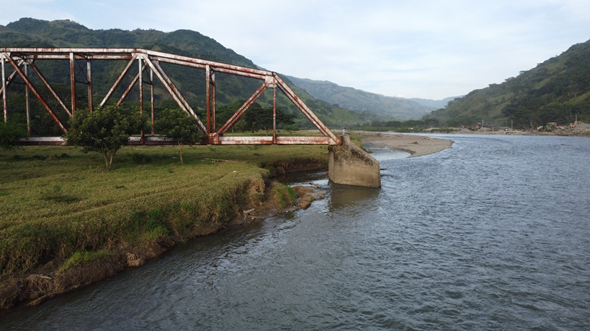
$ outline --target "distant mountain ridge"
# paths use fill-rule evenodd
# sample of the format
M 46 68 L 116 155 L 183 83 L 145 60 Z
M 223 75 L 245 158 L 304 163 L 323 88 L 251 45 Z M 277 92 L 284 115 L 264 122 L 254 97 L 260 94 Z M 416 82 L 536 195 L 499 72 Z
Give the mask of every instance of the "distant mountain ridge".
M 31 18 L 23 18 L 0 27 L 0 46 L 5 47 L 102 47 L 143 48 L 254 68 L 258 68 L 251 60 L 220 44 L 213 39 L 191 30 L 179 30 L 171 32 L 138 29 L 129 31 L 119 29 L 93 30 L 70 20 L 60 20 L 48 21 Z M 327 125 L 340 126 L 377 120 L 410 120 L 419 119 L 433 111 L 446 105 L 446 100 L 409 99 L 385 96 L 338 85 L 327 81 L 315 81 L 281 74 L 297 93 Z M 257 82 L 230 77 L 217 92 L 217 96 L 220 106 L 230 104 L 241 98 L 247 98 L 259 86 Z M 172 77 L 177 79 L 179 85 L 189 89 L 188 98 L 199 107 L 204 107 L 203 100 L 204 83 L 193 78 L 190 74 L 177 68 Z M 102 70 L 112 70 L 108 68 L 97 68 L 97 74 Z M 96 93 L 103 92 L 98 87 Z M 288 108 L 286 112 L 295 112 Z M 263 98 L 261 102 L 269 102 Z
M 411 98 L 409 99 L 423 105 L 437 109 L 445 108 L 448 104 L 450 102 L 457 98 L 463 97 L 461 96 L 457 96 L 455 97 L 448 97 L 440 100 L 436 100 L 419 98 Z
M 578 120 L 590 123 L 590 41 L 574 45 L 558 56 L 549 59 L 539 64 L 535 68 L 522 72 L 516 77 L 507 78 L 502 84 L 491 84 L 486 88 L 475 90 L 463 97 L 453 100 L 446 108 L 433 112 L 425 118 L 437 119 L 440 124 L 445 124 L 449 126 L 472 126 L 483 120 L 486 125 L 507 127 L 512 126 L 516 129 L 529 129 L 544 125 L 549 122 L 556 122 L 566 125 Z
M 195 31 L 187 30 L 179 30 L 167 33 L 156 30 L 138 30 L 128 31 L 119 29 L 99 30 L 93 30 L 70 20 L 63 20 L 47 21 L 30 18 L 23 18 L 17 21 L 7 24 L 4 28 L 0 28 L 0 40 L 3 44 L 7 42 L 17 42 L 21 44 L 28 44 L 49 43 L 56 47 L 118 47 L 125 48 L 130 47 L 149 48 L 153 45 L 161 44 L 166 45 L 206 60 L 230 63 L 252 68 L 256 67 L 252 61 L 230 49 L 225 47 L 213 39 Z
M 22 18 L 5 26 L 0 26 L 0 47 L 97 47 L 140 48 L 159 51 L 252 68 L 258 68 L 251 60 L 220 44 L 213 39 L 191 30 L 179 30 L 167 33 L 155 30 L 139 30 L 128 31 L 119 29 L 93 30 L 70 20 L 60 20 L 48 21 L 31 18 Z M 316 114 L 325 124 L 339 128 L 352 124 L 366 122 L 377 117 L 369 113 L 359 113 L 337 107 L 314 97 L 285 79 L 297 94 Z M 220 73 L 217 78 L 221 86 L 216 92 L 217 103 L 219 107 L 249 98 L 261 84 L 257 80 Z M 204 77 L 204 71 L 200 73 L 169 65 L 166 69 L 179 88 L 182 88 L 188 102 L 199 112 L 205 107 L 205 80 L 196 77 Z M 117 71 L 116 64 L 98 63 L 93 67 L 93 76 L 95 84 L 94 94 L 105 94 L 101 89 L 110 87 L 109 72 Z M 278 98 L 284 101 L 280 106 L 288 114 L 300 115 L 296 122 L 301 128 L 310 127 L 311 123 L 289 102 L 285 96 L 279 93 Z M 68 84 L 63 73 L 55 65 L 43 63 L 49 67 L 45 73 L 50 81 Z M 257 100 L 264 106 L 272 105 L 272 96 L 264 94 Z M 169 98 L 163 89 L 156 89 L 156 99 Z M 101 79 L 105 80 L 102 84 Z
M 410 99 L 384 96 L 379 94 L 371 93 L 349 87 L 343 87 L 328 81 L 320 81 L 287 76 L 292 83 L 306 91 L 313 96 L 328 103 L 350 110 L 357 112 L 365 112 L 372 113 L 383 119 L 391 119 L 403 121 L 408 120 L 419 119 L 437 108 L 433 106 L 425 105 L 422 101 L 430 101 L 435 104 L 434 100 L 419 99 L 421 102 Z

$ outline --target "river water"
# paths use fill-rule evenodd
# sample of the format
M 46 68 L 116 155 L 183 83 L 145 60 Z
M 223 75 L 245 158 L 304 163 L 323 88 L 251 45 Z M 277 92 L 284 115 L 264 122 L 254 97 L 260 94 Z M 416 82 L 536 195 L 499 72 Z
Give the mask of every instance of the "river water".
M 316 202 L 307 210 L 290 213 L 254 224 L 229 228 L 220 233 L 179 246 L 155 261 L 98 284 L 64 295 L 33 308 L 23 308 L 0 315 L 0 329 L 5 330 L 280 330 L 327 329 L 350 330 L 590 330 L 590 138 L 565 137 L 452 135 L 441 137 L 455 140 L 453 148 L 431 155 L 414 158 L 385 149 L 376 149 L 374 153 L 381 162 L 383 187 L 379 189 L 329 186 L 323 174 L 297 180 L 325 187 L 327 198 Z

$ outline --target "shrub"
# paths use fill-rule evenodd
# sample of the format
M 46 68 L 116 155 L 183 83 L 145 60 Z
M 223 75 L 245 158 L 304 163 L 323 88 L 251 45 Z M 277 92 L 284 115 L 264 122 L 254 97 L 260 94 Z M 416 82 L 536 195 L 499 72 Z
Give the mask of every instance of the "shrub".
M 69 132 L 63 136 L 69 144 L 81 146 L 84 152 L 92 151 L 102 153 L 107 169 L 111 166 L 115 155 L 122 146 L 127 143 L 131 135 L 140 131 L 145 128 L 146 120 L 139 112 L 117 106 L 106 106 L 104 109 L 92 112 L 88 110 L 82 111 L 78 111 L 70 120 L 71 127 Z

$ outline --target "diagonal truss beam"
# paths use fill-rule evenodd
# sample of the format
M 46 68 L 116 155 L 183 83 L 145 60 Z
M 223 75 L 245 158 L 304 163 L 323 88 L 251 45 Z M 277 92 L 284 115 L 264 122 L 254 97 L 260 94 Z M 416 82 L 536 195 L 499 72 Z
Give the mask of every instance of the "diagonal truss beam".
M 203 124 L 198 118 L 196 114 L 190 106 L 186 100 L 178 90 L 172 81 L 167 75 L 161 67 L 157 61 L 151 61 L 147 56 L 144 60 L 148 66 L 152 69 L 160 81 L 165 87 L 181 108 L 192 116 L 197 120 L 197 124 L 199 128 L 203 133 L 207 133 L 207 129 Z
M 106 103 L 110 98 L 127 74 L 137 57 L 137 56 L 138 55 L 134 54 L 125 67 L 113 85 L 109 90 L 99 105 L 99 110 L 103 108 Z
M 216 135 L 222 136 L 231 126 L 233 126 L 236 122 L 254 102 L 262 95 L 264 91 L 268 88 L 264 82 L 258 89 L 228 120 L 219 130 Z
M 19 66 L 14 61 L 10 56 L 3 55 L 3 59 L 4 59 L 10 63 L 14 69 L 29 88 L 41 103 L 54 120 L 57 123 L 64 133 L 67 133 L 67 130 L 60 121 L 47 103 L 41 95 L 30 81 L 27 75 L 26 75 L 21 71 Z M 6 114 L 6 106 L 5 108 L 5 116 Z
M 277 82 L 278 86 L 285 94 L 302 112 L 320 131 L 324 136 L 328 136 L 336 141 L 338 139 L 321 121 L 313 112 L 277 74 L 273 73 L 274 78 Z
M 149 67 L 150 78 L 147 84 L 151 84 L 152 121 L 153 123 L 153 75 L 155 75 L 180 108 L 195 118 L 199 129 L 208 135 L 207 144 L 322 144 L 337 145 L 341 144 L 341 139 L 332 133 L 313 112 L 276 73 L 264 70 L 249 68 L 149 50 L 128 48 L 0 48 L 0 56 L 2 60 L 2 86 L 0 91 L 4 101 L 4 116 L 6 121 L 6 89 L 18 74 L 27 86 L 31 90 L 62 129 L 67 131 L 33 85 L 27 75 L 20 70 L 20 66 L 30 64 L 34 71 L 68 115 L 73 116 L 76 107 L 74 62 L 79 60 L 86 61 L 87 71 L 87 80 L 81 83 L 88 84 L 89 106 L 91 108 L 92 96 L 91 60 L 128 60 L 127 64 L 100 103 L 98 110 L 105 105 L 128 75 L 133 63 L 137 60 L 139 64 L 139 71 L 131 80 L 117 104 L 121 103 L 135 86 L 139 85 L 140 105 L 143 105 L 143 77 L 145 69 Z M 215 122 L 215 99 L 216 87 L 215 76 L 216 72 L 260 80 L 264 81 L 255 93 L 217 130 Z M 268 88 L 273 88 L 273 137 L 223 137 L 227 131 Z M 206 101 L 207 127 L 203 124 L 175 84 L 159 64 L 164 63 L 206 70 Z M 285 95 L 321 133 L 324 137 L 276 137 L 276 90 L 277 86 Z M 72 104 L 70 110 L 47 81 L 37 66 L 32 63 L 37 60 L 68 60 L 70 65 Z M 9 63 L 14 69 L 6 80 L 5 63 Z
M 72 114 L 65 104 L 61 99 L 59 96 L 51 86 L 37 66 L 32 62 L 29 62 L 29 64 L 34 71 L 48 89 L 50 92 L 62 107 L 68 114 L 70 116 L 72 116 Z
M 17 75 L 17 71 L 13 69 L 13 70 L 9 76 L 8 76 L 0 89 L 0 95 L 2 95 L 4 94 L 4 90 L 9 86 Z M 19 60 L 17 63 L 18 67 L 22 66 L 23 62 L 23 60 Z M 1 59 L 4 61 L 4 58 Z M 3 76 L 4 78 L 4 73 Z
M 16 65 L 20 68 L 23 64 L 28 65 L 34 70 L 37 75 L 53 96 L 56 100 L 62 107 L 69 116 L 73 116 L 70 111 L 62 100 L 52 87 L 48 82 L 42 73 L 36 65 L 31 61 L 24 59 L 19 59 Z M 12 72 L 9 76 L 6 81 L 7 86 L 11 84 L 18 73 L 14 68 Z M 5 88 L 3 86 L 0 90 L 0 94 L 3 94 Z M 28 78 L 28 75 L 25 71 L 24 73 Z
M 127 88 L 123 94 L 120 98 L 117 103 L 117 105 L 119 105 L 124 101 L 135 85 L 140 79 L 141 76 L 145 70 L 146 66 L 142 66 L 142 70 L 136 74 L 132 81 Z

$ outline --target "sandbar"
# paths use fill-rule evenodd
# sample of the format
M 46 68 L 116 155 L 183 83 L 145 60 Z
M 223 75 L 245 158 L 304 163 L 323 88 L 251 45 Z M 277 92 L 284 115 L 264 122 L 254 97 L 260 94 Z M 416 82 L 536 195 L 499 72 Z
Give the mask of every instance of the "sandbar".
M 394 134 L 381 134 L 360 139 L 363 144 L 370 144 L 376 147 L 387 147 L 392 149 L 405 151 L 410 153 L 412 157 L 416 157 L 436 153 L 452 147 L 453 140 L 433 138 L 425 136 L 416 135 Z

